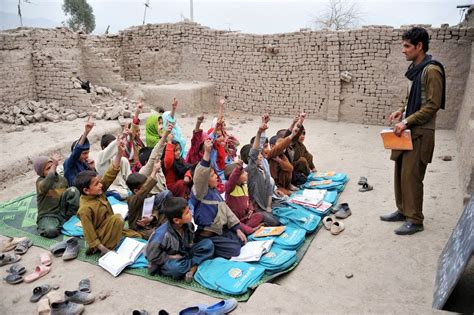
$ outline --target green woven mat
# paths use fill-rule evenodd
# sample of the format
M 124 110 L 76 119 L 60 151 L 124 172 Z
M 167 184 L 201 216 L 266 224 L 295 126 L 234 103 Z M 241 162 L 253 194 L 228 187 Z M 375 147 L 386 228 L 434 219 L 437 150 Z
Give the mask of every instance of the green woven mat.
M 37 213 L 35 193 L 30 193 L 25 195 L 4 203 L 0 203 L 0 234 L 5 236 L 14 237 L 21 237 L 25 236 L 30 238 L 36 246 L 46 249 L 66 237 L 62 235 L 55 239 L 47 239 L 37 234 L 36 227 L 36 217 Z M 304 243 L 297 251 L 297 260 L 292 267 L 282 272 L 271 275 L 264 275 L 262 279 L 256 283 L 244 294 L 237 296 L 233 296 L 225 294 L 205 288 L 195 281 L 191 283 L 187 283 L 181 280 L 175 280 L 169 277 L 161 276 L 152 276 L 148 274 L 146 268 L 132 269 L 125 269 L 124 272 L 168 284 L 206 294 L 221 299 L 227 299 L 232 297 L 239 301 L 247 301 L 250 297 L 251 293 L 260 285 L 266 282 L 270 282 L 277 277 L 294 269 L 301 260 L 309 247 L 316 234 L 317 230 L 314 233 L 308 234 Z M 98 265 L 99 255 L 85 256 L 85 245 L 81 249 L 77 259 L 96 265 Z

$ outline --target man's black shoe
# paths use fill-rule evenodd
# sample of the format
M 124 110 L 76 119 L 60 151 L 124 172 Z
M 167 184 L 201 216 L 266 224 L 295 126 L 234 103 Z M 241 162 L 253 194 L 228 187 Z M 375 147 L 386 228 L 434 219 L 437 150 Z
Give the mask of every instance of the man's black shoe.
M 415 233 L 420 232 L 424 230 L 423 224 L 415 224 L 407 220 L 403 225 L 394 231 L 396 235 L 411 235 Z
M 380 216 L 380 220 L 390 222 L 398 222 L 398 221 L 402 222 L 406 220 L 406 218 L 401 212 L 397 211 L 394 212 L 387 215 Z

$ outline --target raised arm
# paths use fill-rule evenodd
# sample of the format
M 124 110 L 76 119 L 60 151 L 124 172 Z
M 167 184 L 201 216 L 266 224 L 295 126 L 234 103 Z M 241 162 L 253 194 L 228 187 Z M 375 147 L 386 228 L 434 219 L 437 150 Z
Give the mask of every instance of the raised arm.
M 176 111 L 178 104 L 178 102 L 176 98 L 174 97 L 171 106 L 172 104 L 172 109 L 170 115 L 173 119 L 175 116 Z

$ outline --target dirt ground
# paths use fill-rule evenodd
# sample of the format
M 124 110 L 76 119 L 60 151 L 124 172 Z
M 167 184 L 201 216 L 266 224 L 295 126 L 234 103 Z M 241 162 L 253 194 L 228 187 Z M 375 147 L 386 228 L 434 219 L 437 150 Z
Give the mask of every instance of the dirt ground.
M 453 131 L 440 130 L 436 132 L 436 145 L 433 163 L 429 165 L 425 180 L 424 212 L 425 216 L 425 231 L 411 236 L 397 236 L 392 232 L 400 224 L 380 222 L 379 215 L 395 210 L 393 191 L 393 162 L 389 160 L 389 152 L 383 149 L 379 133 L 383 127 L 331 122 L 308 119 L 305 123 L 307 134 L 305 143 L 315 157 L 318 170 L 333 170 L 347 173 L 351 179 L 338 202 L 349 202 L 353 215 L 344 221 L 346 230 L 338 236 L 333 236 L 323 229 L 319 231 L 302 261 L 296 269 L 272 283 L 260 286 L 247 302 L 239 304 L 234 314 L 294 314 L 393 313 L 420 314 L 437 312 L 431 306 L 438 258 L 462 211 L 462 197 L 458 183 L 455 135 Z M 61 290 L 75 290 L 80 279 L 87 277 L 91 278 L 93 294 L 109 294 L 105 300 L 98 300 L 85 308 L 85 314 L 129 314 L 135 309 L 145 309 L 154 315 L 162 308 L 173 314 L 188 306 L 199 303 L 212 303 L 219 300 L 205 295 L 127 274 L 114 278 L 100 267 L 80 261 L 64 262 L 60 259 L 54 259 L 51 273 L 36 282 L 11 286 L 3 282 L 0 286 L 0 314 L 30 314 L 35 312 L 37 305 L 29 302 L 33 287 L 44 284 L 58 284 Z M 27 170 L 29 157 L 55 150 L 67 152 L 71 142 L 83 132 L 83 121 L 77 120 L 72 122 L 44 123 L 28 127 L 24 132 L 1 133 L 0 162 L 0 174 L 2 178 L 0 202 L 34 190 L 35 173 Z M 245 144 L 256 133 L 259 118 L 230 112 L 227 120 L 232 132 Z M 93 149 L 97 149 L 98 137 L 104 133 L 119 130 L 116 121 L 98 121 L 92 133 Z M 39 261 L 39 255 L 44 249 L 32 247 L 20 262 L 31 270 Z M 289 125 L 290 119 L 274 118 L 270 121 L 269 135 Z M 363 193 L 358 192 L 357 180 L 361 176 L 366 176 L 375 190 Z M 194 125 L 194 118 L 178 118 L 184 134 L 189 136 Z M 445 162 L 439 158 L 444 155 L 453 155 L 453 161 Z M 6 267 L 1 267 L 0 272 L 3 278 Z M 205 120 L 206 127 L 210 124 L 211 118 Z M 346 274 L 353 274 L 353 278 L 346 278 Z

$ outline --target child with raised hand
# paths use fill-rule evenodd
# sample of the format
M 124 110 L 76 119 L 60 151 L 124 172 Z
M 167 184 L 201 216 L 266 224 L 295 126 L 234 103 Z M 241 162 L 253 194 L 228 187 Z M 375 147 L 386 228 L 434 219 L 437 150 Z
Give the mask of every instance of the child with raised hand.
M 168 134 L 168 140 L 163 158 L 164 170 L 165 175 L 166 179 L 166 183 L 168 188 L 173 194 L 173 196 L 187 198 L 189 192 L 189 188 L 188 186 L 191 182 L 192 175 L 189 170 L 191 165 L 187 164 L 181 156 L 181 146 L 179 142 L 173 141 L 173 134 Z
M 80 194 L 76 187 L 69 187 L 66 178 L 56 173 L 60 158 L 59 154 L 55 154 L 50 158 L 46 156 L 42 156 L 35 158 L 33 162 L 35 170 L 39 177 L 36 182 L 37 202 L 38 213 L 37 218 L 37 231 L 41 236 L 49 238 L 54 238 L 60 235 L 62 226 L 71 216 L 75 215 L 79 207 L 79 202 Z
M 274 182 L 270 174 L 269 167 L 265 165 L 267 162 L 261 152 L 263 144 L 260 144 L 265 141 L 265 137 L 264 133 L 268 126 L 270 119 L 269 114 L 262 115 L 262 124 L 260 125 L 255 138 L 251 147 L 247 146 L 242 148 L 241 153 L 242 159 L 248 162 L 247 165 L 249 194 L 257 211 L 263 215 L 263 221 L 266 226 L 276 226 L 281 225 L 279 221 L 272 213 L 272 199 Z
M 140 150 L 146 146 L 141 139 L 139 126 L 140 122 L 139 115 L 143 109 L 144 103 L 140 98 L 136 107 L 134 116 L 132 122 L 129 124 L 130 132 L 127 134 L 125 151 L 124 155 L 129 161 L 132 172 L 138 172 L 141 167 L 138 155 Z
M 172 123 L 168 123 L 162 137 L 154 147 L 153 150 L 147 147 L 141 150 L 140 155 L 140 159 L 143 166 L 142 167 L 139 172 L 139 174 L 142 174 L 147 177 L 150 176 L 154 165 L 156 161 L 160 161 L 164 151 L 168 135 L 170 134 L 174 126 Z M 157 194 L 164 191 L 167 191 L 166 179 L 163 171 L 160 168 L 156 173 L 155 177 L 156 183 L 152 189 L 150 193 L 153 194 Z
M 201 113 L 201 115 L 197 117 L 195 127 L 193 131 L 193 135 L 191 141 L 191 146 L 187 154 L 185 161 L 189 164 L 197 164 L 202 158 L 204 153 L 203 146 L 205 140 L 207 139 L 208 135 L 201 129 L 201 125 L 204 120 L 204 114 Z
M 87 254 L 92 254 L 99 251 L 103 254 L 115 248 L 118 244 L 122 236 L 142 238 L 139 233 L 129 229 L 124 229 L 124 218 L 119 214 L 114 214 L 111 206 L 107 199 L 105 192 L 120 171 L 120 162 L 125 148 L 124 139 L 119 136 L 117 143 L 118 152 L 101 180 L 95 171 L 87 170 L 78 174 L 75 179 L 75 185 L 81 194 L 79 211 L 77 213 L 82 225 L 85 239 L 88 246 Z
M 94 123 L 91 116 L 89 116 L 85 124 L 84 128 L 84 132 L 78 141 L 74 141 L 71 147 L 71 154 L 64 162 L 64 175 L 68 182 L 68 186 L 72 186 L 75 178 L 77 174 L 85 170 L 95 170 L 95 166 L 94 162 L 89 160 L 90 144 L 87 138 L 92 129 L 93 129 Z
M 305 137 L 306 133 L 303 123 L 306 116 L 306 113 L 300 113 L 300 123 L 301 125 L 299 134 L 294 138 L 293 138 L 291 147 L 293 151 L 293 161 L 292 163 L 294 167 L 294 172 L 303 174 L 307 176 L 312 172 L 316 172 L 315 166 L 313 162 L 313 155 L 309 152 L 304 144 Z
M 263 219 L 263 215 L 255 211 L 253 204 L 249 201 L 249 193 L 247 184 L 248 174 L 243 168 L 243 161 L 237 158 L 236 158 L 233 164 L 226 166 L 225 175 L 227 180 L 225 184 L 225 197 L 226 203 L 240 220 L 240 229 L 247 235 L 251 234 L 261 226 Z
M 158 226 L 165 222 L 166 219 L 162 212 L 163 204 L 167 198 L 172 197 L 172 195 L 167 189 L 153 196 L 154 200 L 152 215 L 148 217 L 142 217 L 144 203 L 145 199 L 151 196 L 151 191 L 157 183 L 156 177 L 157 173 L 161 171 L 161 161 L 158 159 L 154 161 L 152 170 L 148 177 L 142 174 L 138 173 L 131 174 L 127 179 L 127 184 L 132 194 L 127 200 L 129 210 L 128 217 L 129 227 L 142 235 L 144 239 L 148 239 Z
M 198 265 L 208 259 L 212 258 L 214 251 L 214 247 L 213 242 L 209 239 L 203 239 L 196 243 L 194 241 L 194 230 L 192 222 L 192 215 L 187 202 L 184 198 L 176 197 L 171 197 L 165 202 L 164 213 L 168 221 L 159 227 L 152 235 L 149 240 L 146 250 L 146 256 L 149 263 L 148 267 L 149 273 L 153 275 L 158 273 L 178 279 L 184 278 L 186 282 L 191 282 Z
M 216 188 L 218 183 L 216 172 L 210 166 L 210 155 L 212 147 L 212 141 L 209 139 L 204 142 L 204 155 L 202 160 L 196 167 L 194 174 L 194 185 L 191 191 L 191 196 L 190 201 L 194 209 L 194 218 L 195 222 L 198 226 L 197 235 L 198 240 L 209 238 L 214 243 L 215 255 L 220 257 L 227 258 L 239 255 L 241 247 L 247 240 L 245 235 L 240 228 L 240 222 L 237 217 L 227 205 Z
M 96 159 L 96 171 L 101 178 L 105 173 L 118 151 L 117 146 L 116 137 L 110 134 L 104 134 L 101 139 L 101 151 L 98 152 Z M 125 181 L 131 173 L 129 161 L 126 157 L 122 157 L 120 163 L 120 171 L 114 181 L 109 187 L 106 193 L 107 196 L 112 196 L 118 200 L 124 201 L 128 196 L 129 191 Z M 127 137 L 127 132 L 125 129 L 120 137 L 124 138 Z

